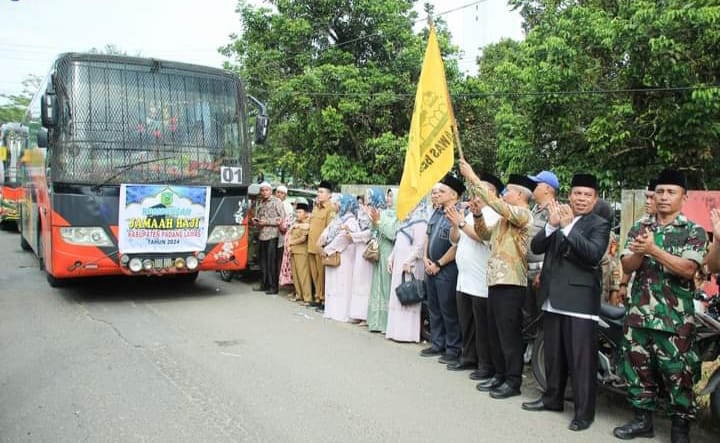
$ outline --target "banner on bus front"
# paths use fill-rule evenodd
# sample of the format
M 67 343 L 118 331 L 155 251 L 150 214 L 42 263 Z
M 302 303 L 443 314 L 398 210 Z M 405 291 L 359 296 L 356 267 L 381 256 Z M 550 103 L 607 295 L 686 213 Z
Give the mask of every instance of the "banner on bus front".
M 118 246 L 121 253 L 163 253 L 201 251 L 205 249 L 207 243 L 210 205 L 210 186 L 182 186 L 122 184 L 120 190 Z

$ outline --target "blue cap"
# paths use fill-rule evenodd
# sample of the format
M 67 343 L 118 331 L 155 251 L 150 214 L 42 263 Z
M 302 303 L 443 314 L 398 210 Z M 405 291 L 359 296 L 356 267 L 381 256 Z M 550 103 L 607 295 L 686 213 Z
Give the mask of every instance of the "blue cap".
M 544 170 L 535 176 L 529 176 L 530 179 L 538 183 L 544 183 L 554 188 L 554 189 L 558 190 L 560 186 L 559 181 L 557 177 L 554 173 L 549 171 Z

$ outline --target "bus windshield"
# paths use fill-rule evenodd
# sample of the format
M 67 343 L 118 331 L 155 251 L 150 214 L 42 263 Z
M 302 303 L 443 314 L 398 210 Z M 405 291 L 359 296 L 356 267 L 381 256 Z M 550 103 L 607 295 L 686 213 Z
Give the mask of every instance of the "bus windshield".
M 54 148 L 48 152 L 53 181 L 69 183 L 110 184 L 131 183 L 163 183 L 217 185 L 221 183 L 220 167 L 224 166 L 241 167 L 248 162 L 243 116 L 245 112 L 240 80 L 199 69 L 195 71 L 186 67 L 102 60 L 67 58 L 58 63 L 54 84 L 57 101 L 58 124 Z

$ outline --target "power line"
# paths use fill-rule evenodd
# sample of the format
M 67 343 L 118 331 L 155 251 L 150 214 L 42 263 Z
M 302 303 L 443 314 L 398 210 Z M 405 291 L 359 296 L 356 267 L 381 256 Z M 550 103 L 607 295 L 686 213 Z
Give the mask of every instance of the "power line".
M 451 94 L 451 98 L 472 98 L 495 97 L 551 96 L 556 95 L 610 95 L 633 94 L 637 93 L 642 94 L 679 92 L 686 92 L 698 90 L 703 90 L 720 89 L 720 84 L 716 85 L 706 85 L 671 87 L 639 88 L 613 89 L 579 90 L 545 91 L 514 92 L 504 91 L 498 91 L 479 93 Z M 371 93 L 343 93 L 304 91 L 290 91 L 291 95 L 313 96 L 320 97 L 378 97 L 391 95 L 398 98 L 414 98 L 416 94 L 396 93 L 390 91 Z M 257 92 L 269 93 L 271 91 L 259 89 Z

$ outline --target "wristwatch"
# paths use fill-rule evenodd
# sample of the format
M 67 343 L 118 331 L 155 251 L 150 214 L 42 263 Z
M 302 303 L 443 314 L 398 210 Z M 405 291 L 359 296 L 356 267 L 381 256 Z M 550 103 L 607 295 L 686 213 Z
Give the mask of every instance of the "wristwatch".
M 462 229 L 466 226 L 466 222 L 464 220 L 458 224 L 458 228 Z
M 437 267 L 438 265 L 438 268 L 442 268 L 442 266 L 439 261 L 439 260 L 435 261 L 434 260 L 434 265 L 435 263 Z

